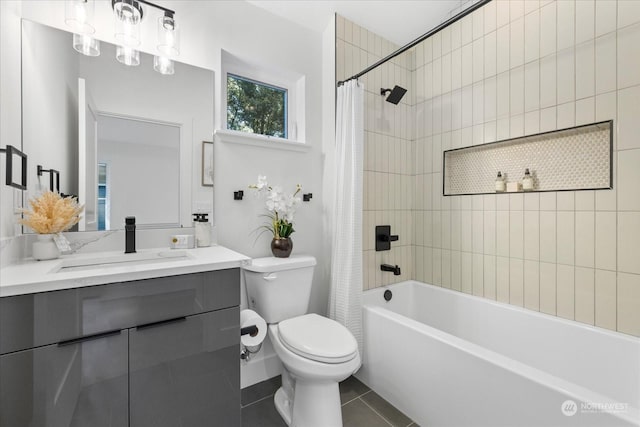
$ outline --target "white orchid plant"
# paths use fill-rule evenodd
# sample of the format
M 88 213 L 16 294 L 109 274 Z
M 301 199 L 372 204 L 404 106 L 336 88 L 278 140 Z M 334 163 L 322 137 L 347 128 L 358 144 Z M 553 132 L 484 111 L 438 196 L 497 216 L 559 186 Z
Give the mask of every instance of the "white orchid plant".
M 266 176 L 259 175 L 257 184 L 249 185 L 249 188 L 255 190 L 258 195 L 266 198 L 266 207 L 269 213 L 264 216 L 270 218 L 270 224 L 260 227 L 266 229 L 263 231 L 270 231 L 275 239 L 282 239 L 287 238 L 295 231 L 293 227 L 294 215 L 297 208 L 301 204 L 301 199 L 298 195 L 303 188 L 297 183 L 296 189 L 293 194 L 286 195 L 281 186 L 269 186 Z

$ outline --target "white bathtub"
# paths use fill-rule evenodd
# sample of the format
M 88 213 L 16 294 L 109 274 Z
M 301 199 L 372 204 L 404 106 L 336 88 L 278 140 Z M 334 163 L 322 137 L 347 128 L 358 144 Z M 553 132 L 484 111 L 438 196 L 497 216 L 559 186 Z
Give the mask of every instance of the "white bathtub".
M 364 360 L 357 377 L 419 424 L 427 427 L 500 426 L 593 426 L 604 427 L 640 425 L 640 339 L 429 285 L 411 281 L 364 292 Z M 383 291 L 392 290 L 393 297 L 389 303 L 384 300 Z

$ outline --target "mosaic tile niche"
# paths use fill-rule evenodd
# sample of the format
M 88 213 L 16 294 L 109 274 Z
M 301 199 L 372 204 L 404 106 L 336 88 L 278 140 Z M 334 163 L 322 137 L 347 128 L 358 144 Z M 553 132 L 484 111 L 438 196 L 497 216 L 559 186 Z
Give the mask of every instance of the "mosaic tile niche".
M 481 145 L 446 151 L 444 155 L 444 195 L 486 194 L 495 192 L 495 180 L 499 170 L 508 182 L 521 181 L 527 167 L 534 178 L 534 191 L 550 191 L 596 189 L 611 189 L 612 120 L 588 125 Z

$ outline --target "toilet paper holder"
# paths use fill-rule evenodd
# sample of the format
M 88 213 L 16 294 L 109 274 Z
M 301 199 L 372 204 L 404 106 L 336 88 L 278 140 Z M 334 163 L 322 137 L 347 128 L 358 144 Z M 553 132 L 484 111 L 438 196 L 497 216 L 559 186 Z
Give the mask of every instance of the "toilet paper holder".
M 241 328 L 241 332 L 240 335 L 242 336 L 247 334 L 253 337 L 254 337 L 258 334 L 259 330 L 257 326 L 255 325 L 252 325 Z

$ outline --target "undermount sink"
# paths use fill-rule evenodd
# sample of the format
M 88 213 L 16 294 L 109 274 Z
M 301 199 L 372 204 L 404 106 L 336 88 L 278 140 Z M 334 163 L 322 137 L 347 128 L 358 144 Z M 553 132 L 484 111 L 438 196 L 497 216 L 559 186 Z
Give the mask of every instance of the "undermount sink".
M 68 259 L 61 262 L 51 273 L 60 273 L 96 269 L 100 269 L 130 265 L 143 265 L 168 262 L 192 258 L 188 252 L 179 250 L 163 250 L 159 251 L 147 251 L 138 253 L 126 254 L 122 254 L 90 258 L 82 258 Z

